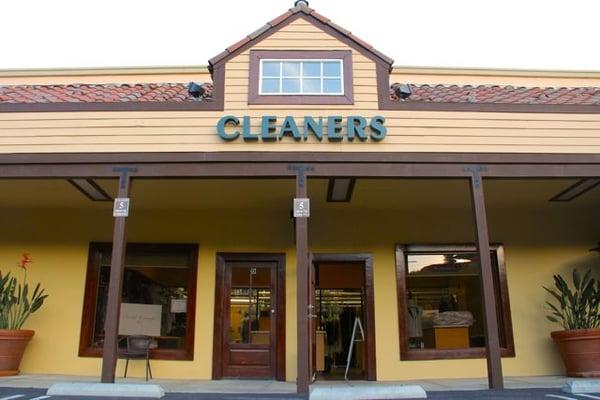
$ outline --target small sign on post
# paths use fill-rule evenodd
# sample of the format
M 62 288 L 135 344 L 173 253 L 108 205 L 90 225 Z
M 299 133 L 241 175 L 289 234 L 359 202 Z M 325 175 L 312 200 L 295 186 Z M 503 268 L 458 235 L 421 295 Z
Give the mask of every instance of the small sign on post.
M 310 198 L 294 198 L 293 207 L 293 214 L 294 218 L 308 218 L 310 215 Z
M 113 217 L 128 217 L 129 213 L 130 198 L 115 198 L 114 203 L 113 213 Z

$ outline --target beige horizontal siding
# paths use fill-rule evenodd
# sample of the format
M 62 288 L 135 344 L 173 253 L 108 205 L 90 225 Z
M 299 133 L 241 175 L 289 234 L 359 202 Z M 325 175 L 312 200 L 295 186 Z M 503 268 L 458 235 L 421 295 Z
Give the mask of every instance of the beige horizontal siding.
M 113 128 L 98 128 L 94 135 L 85 134 L 86 129 L 73 130 L 69 132 L 62 132 L 58 135 L 46 136 L 35 135 L 1 136 L 0 143 L 7 146 L 14 145 L 30 145 L 33 138 L 38 145 L 103 144 L 138 144 L 142 138 L 144 144 L 179 144 L 190 143 L 214 146 L 222 146 L 223 142 L 215 134 L 207 132 L 199 134 L 197 128 L 179 128 L 178 134 L 164 135 L 164 128 L 146 128 L 131 132 L 123 129 Z M 527 137 L 514 134 L 509 136 L 453 135 L 448 132 L 436 132 L 425 135 L 417 130 L 407 129 L 401 133 L 388 136 L 382 144 L 386 145 L 418 144 L 435 146 L 450 145 L 461 145 L 516 146 L 536 146 L 541 144 L 541 136 Z M 543 140 L 543 145 L 558 146 L 587 146 L 600 147 L 600 137 L 551 137 L 545 136 Z M 281 142 L 292 144 L 294 140 L 286 138 Z M 319 143 L 315 138 L 311 137 L 307 142 Z M 350 150 L 353 142 L 344 147 Z M 272 147 L 272 144 L 265 144 L 264 147 Z M 325 140 L 325 147 L 329 143 Z M 259 132 L 255 128 L 254 132 Z
M 600 136 L 600 117 L 596 116 L 596 120 L 586 120 L 570 119 L 568 114 L 563 120 L 543 119 L 532 119 L 492 118 L 486 119 L 456 116 L 457 113 L 438 113 L 439 118 L 431 117 L 417 118 L 424 112 L 412 112 L 410 116 L 402 117 L 407 113 L 395 112 L 377 112 L 357 110 L 351 112 L 343 112 L 337 113 L 343 117 L 351 115 L 362 115 L 368 118 L 380 114 L 387 117 L 386 124 L 392 135 L 397 129 L 418 128 L 426 129 L 425 133 L 437 130 L 449 131 L 455 129 L 462 130 L 466 134 L 471 131 L 484 132 L 488 135 L 497 135 L 501 132 L 507 133 L 512 130 L 519 131 L 520 135 L 527 136 L 535 132 L 537 136 L 552 135 L 568 137 L 580 135 L 584 132 L 589 135 Z M 128 128 L 157 127 L 167 129 L 175 129 L 187 127 L 213 129 L 218 118 L 225 114 L 218 112 L 206 116 L 196 114 L 196 116 L 171 117 L 171 113 L 149 113 L 142 116 L 130 116 L 136 113 L 95 113 L 91 118 L 79 117 L 79 113 L 0 114 L 5 117 L 19 117 L 14 119 L 8 118 L 0 119 L 0 135 L 24 134 L 29 129 L 44 135 L 55 135 L 54 130 L 66 130 L 72 128 Z M 252 117 L 252 127 L 258 127 L 262 114 L 240 109 Z M 303 116 L 307 113 L 290 112 L 285 114 L 297 118 L 297 122 L 301 124 Z M 326 112 L 312 115 L 327 117 Z M 467 115 L 477 115 L 472 112 Z
M 33 70 L 0 70 L 0 85 L 37 85 L 60 84 L 104 84 L 109 83 L 122 84 L 168 82 L 181 82 L 186 83 L 190 81 L 210 82 L 212 80 L 207 67 L 203 66 L 195 67 L 156 67 L 134 68 L 97 68 Z
M 0 113 L 0 153 L 94 152 L 189 152 L 246 151 L 421 152 L 462 152 L 565 153 L 600 153 L 600 115 L 586 114 L 485 113 L 424 111 L 378 111 L 375 64 L 362 54 L 352 49 L 355 102 L 351 105 L 322 106 L 302 105 L 269 105 L 247 106 L 249 50 L 228 61 L 226 68 L 225 110 L 220 112 L 109 112 L 19 113 Z M 360 115 L 368 118 L 377 115 L 385 115 L 388 135 L 382 142 L 338 142 L 318 141 L 312 137 L 308 140 L 297 143 L 289 138 L 274 143 L 233 141 L 228 143 L 220 140 L 216 134 L 215 126 L 219 118 L 229 114 L 239 116 L 250 115 L 252 119 L 251 130 L 257 133 L 262 115 L 276 115 L 280 124 L 285 115 L 293 115 L 301 126 L 303 116 Z M 297 20 L 258 44 L 255 49 L 350 49 L 348 46 L 303 20 Z
M 125 124 L 115 124 L 100 126 L 86 123 L 81 126 L 62 127 L 8 128 L 2 128 L 0 132 L 0 141 L 6 138 L 22 138 L 27 141 L 37 137 L 47 137 L 51 138 L 66 137 L 83 137 L 112 136 L 116 142 L 120 136 L 127 135 L 143 136 L 162 135 L 166 141 L 179 135 L 186 135 L 216 138 L 214 125 L 209 126 L 196 124 L 174 126 L 170 124 L 146 126 L 129 126 Z M 463 138 L 470 140 L 480 138 L 488 141 L 508 139 L 516 143 L 522 139 L 531 138 L 539 142 L 540 138 L 556 139 L 571 144 L 580 139 L 586 139 L 590 143 L 599 138 L 598 129 L 573 129 L 569 131 L 570 135 L 566 136 L 562 129 L 516 129 L 468 127 L 422 127 L 404 126 L 396 127 L 388 125 L 388 136 L 384 141 L 393 142 L 395 137 L 406 137 L 410 136 L 426 138 L 431 137 L 447 137 L 456 140 Z M 260 130 L 260 119 L 255 119 L 251 125 L 252 133 Z M 301 129 L 302 120 L 299 116 L 297 123 Z M 177 133 L 165 134 L 165 131 L 173 131 Z M 502 136 L 498 136 L 500 131 Z
M 526 152 L 589 153 L 600 152 L 600 115 L 477 113 L 437 112 L 378 111 L 355 109 L 338 113 L 343 116 L 355 114 L 369 117 L 380 113 L 387 117 L 388 136 L 381 142 L 344 142 L 339 143 L 319 142 L 312 138 L 306 142 L 296 143 L 290 138 L 274 143 L 223 142 L 217 137 L 214 126 L 223 113 L 217 112 L 178 113 L 164 112 L 31 113 L 0 114 L 0 152 L 96 152 L 147 151 L 386 151 L 400 152 L 415 151 L 440 152 Z M 257 132 L 263 112 L 241 109 L 231 113 L 238 115 L 251 114 L 253 132 Z M 271 111 L 281 119 L 287 113 L 295 116 L 299 125 L 306 112 Z M 336 114 L 315 110 L 313 116 Z
M 379 114 L 385 115 L 391 118 L 422 120 L 436 120 L 444 121 L 448 120 L 489 121 L 519 121 L 523 124 L 532 121 L 564 122 L 600 122 L 600 114 L 579 114 L 545 113 L 541 114 L 533 113 L 459 112 L 425 111 L 382 111 L 363 113 L 363 115 L 368 116 Z M 39 113 L 0 113 L 0 121 L 64 120 L 127 120 L 136 119 L 142 121 L 149 121 L 159 119 L 179 120 L 202 119 L 214 120 L 225 114 L 221 111 L 197 111 L 151 112 L 134 111 L 130 112 L 61 112 Z M 319 115 L 328 115 L 322 110 L 316 110 Z M 247 111 L 246 107 L 242 110 L 227 110 L 230 111 Z M 361 113 L 360 108 L 353 113 Z M 351 115 L 347 113 L 341 115 Z M 305 114 L 296 114 L 300 116 Z
M 476 85 L 507 85 L 531 87 L 600 87 L 600 73 L 596 71 L 543 71 L 509 70 L 471 69 L 454 69 L 418 67 L 414 68 L 408 67 L 394 67 L 390 78 L 391 82 L 407 82 L 415 84 L 428 84 L 433 85 L 437 84 Z
M 434 149 L 428 145 L 414 145 L 404 144 L 400 145 L 368 144 L 353 143 L 346 151 L 359 152 L 430 152 L 434 151 L 439 152 L 455 153 L 459 152 L 488 153 L 492 152 L 505 153 L 558 153 L 581 154 L 600 153 L 600 146 L 574 146 L 567 148 L 563 146 L 535 145 L 531 146 L 521 146 L 517 145 L 495 146 L 491 148 L 487 145 L 476 144 L 458 145 L 439 145 Z M 73 143 L 68 146 L 60 145 L 12 145 L 2 146 L 2 153 L 63 153 L 67 152 L 80 153 L 91 152 L 100 153 L 123 152 L 196 152 L 207 151 L 207 147 L 202 145 L 178 144 L 130 144 L 108 145 L 102 144 L 94 145 L 92 150 L 89 144 L 81 144 Z M 213 150 L 230 152 L 245 151 L 273 151 L 288 152 L 297 151 L 308 152 L 339 151 L 339 145 L 324 146 L 320 144 L 307 144 L 300 146 L 296 144 L 275 144 L 265 147 L 258 144 L 246 143 L 240 143 Z
M 240 54 L 233 58 L 227 62 L 227 66 L 238 64 L 245 64 L 249 61 L 249 57 L 250 51 L 245 52 Z M 352 54 L 353 62 L 366 63 L 372 62 L 372 60 L 357 52 L 354 49 Z M 252 48 L 253 49 L 269 50 L 262 45 L 258 45 Z M 304 48 L 309 50 L 312 48 L 307 44 Z M 343 49 L 349 49 L 347 46 Z M 324 50 L 320 48 L 316 50 Z

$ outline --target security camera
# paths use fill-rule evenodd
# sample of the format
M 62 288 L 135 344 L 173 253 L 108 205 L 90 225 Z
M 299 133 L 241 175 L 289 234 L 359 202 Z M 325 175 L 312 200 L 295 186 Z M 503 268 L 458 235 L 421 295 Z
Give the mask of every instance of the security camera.
M 205 89 L 200 85 L 194 82 L 190 82 L 187 87 L 188 91 L 188 92 L 192 97 L 197 98 L 201 97 L 205 92 Z
M 412 93 L 412 91 L 409 84 L 397 84 L 394 89 L 395 93 L 398 97 L 399 98 L 404 100 L 410 97 Z

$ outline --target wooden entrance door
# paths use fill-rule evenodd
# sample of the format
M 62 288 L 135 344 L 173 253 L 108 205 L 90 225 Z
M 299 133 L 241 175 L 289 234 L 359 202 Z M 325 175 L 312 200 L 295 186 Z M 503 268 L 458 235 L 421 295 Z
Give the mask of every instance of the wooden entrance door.
M 215 340 L 213 362 L 213 377 L 285 379 L 284 362 L 284 311 L 285 305 L 283 299 L 283 257 L 279 255 L 235 254 L 220 254 L 218 258 L 217 285 L 215 307 Z

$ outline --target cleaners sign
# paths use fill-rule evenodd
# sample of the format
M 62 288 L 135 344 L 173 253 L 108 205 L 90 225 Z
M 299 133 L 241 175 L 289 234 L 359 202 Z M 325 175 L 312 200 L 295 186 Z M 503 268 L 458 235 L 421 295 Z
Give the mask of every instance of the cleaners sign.
M 326 140 L 330 142 L 351 141 L 358 141 L 362 142 L 371 141 L 378 142 L 384 139 L 387 133 L 387 129 L 384 125 L 385 120 L 384 116 L 375 116 L 369 119 L 361 116 L 351 116 L 347 117 L 333 116 L 314 118 L 308 115 L 297 121 L 293 116 L 286 116 L 280 122 L 276 116 L 263 116 L 257 121 L 245 115 L 241 118 L 231 115 L 226 115 L 219 120 L 216 127 L 218 136 L 226 141 L 242 140 L 248 142 L 254 142 L 258 141 L 269 142 L 284 140 L 286 137 L 298 142 L 308 140 L 311 136 L 320 141 Z M 251 128 L 252 122 L 259 122 L 260 129 Z

